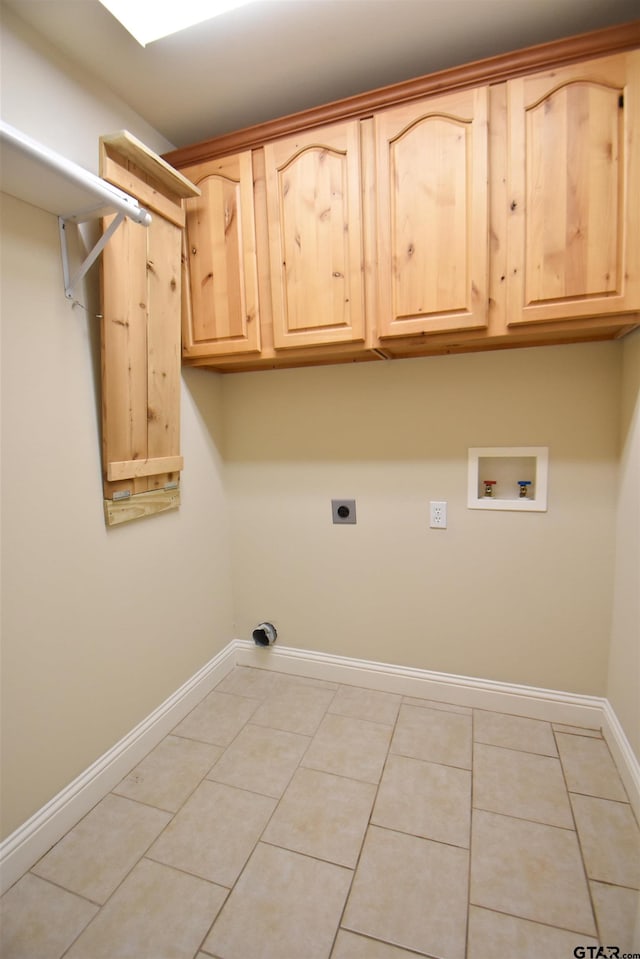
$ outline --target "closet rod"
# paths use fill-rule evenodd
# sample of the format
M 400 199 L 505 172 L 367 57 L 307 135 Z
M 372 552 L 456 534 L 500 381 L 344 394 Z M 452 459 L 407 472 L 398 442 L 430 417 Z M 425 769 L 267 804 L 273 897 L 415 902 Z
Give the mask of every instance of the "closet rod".
M 136 223 L 147 226 L 151 223 L 151 214 L 139 205 L 137 200 L 101 178 L 42 144 L 0 119 L 0 141 L 2 148 L 2 190 L 40 206 L 37 200 L 29 201 L 32 185 L 27 181 L 30 173 L 53 174 L 53 180 L 47 180 L 47 185 L 55 193 L 56 183 L 60 182 L 61 199 L 52 196 L 42 201 L 42 208 L 56 213 L 66 221 L 78 222 L 100 216 L 106 211 L 121 213 Z M 65 190 L 66 185 L 75 188 L 72 196 L 77 205 L 70 209 L 64 205 L 69 202 L 69 195 Z
M 0 119 L 0 166 L 2 191 L 58 216 L 65 297 L 73 300 L 73 290 L 100 254 L 111 236 L 125 217 L 147 228 L 152 221 L 151 214 L 133 197 L 101 178 L 42 144 Z M 89 252 L 75 273 L 71 274 L 67 230 L 68 223 L 76 224 L 115 213 L 115 218 Z

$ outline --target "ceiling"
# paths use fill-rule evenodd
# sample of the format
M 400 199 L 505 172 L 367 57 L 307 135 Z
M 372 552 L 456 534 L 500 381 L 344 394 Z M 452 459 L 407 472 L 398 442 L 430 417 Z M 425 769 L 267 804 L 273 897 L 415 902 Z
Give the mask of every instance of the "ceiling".
M 125 101 L 177 147 L 433 71 L 612 24 L 630 21 L 640 16 L 640 0 L 273 0 L 249 5 L 142 48 L 96 0 L 0 0 L 64 54 L 90 72 Z

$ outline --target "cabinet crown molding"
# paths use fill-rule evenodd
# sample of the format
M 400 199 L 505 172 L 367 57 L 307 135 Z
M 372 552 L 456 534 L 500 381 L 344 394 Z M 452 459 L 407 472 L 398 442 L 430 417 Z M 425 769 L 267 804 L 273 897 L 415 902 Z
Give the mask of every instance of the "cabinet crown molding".
M 640 19 L 633 21 L 475 61 L 370 91 L 208 139 L 164 154 L 163 159 L 178 169 L 243 150 L 259 147 L 270 141 L 289 134 L 340 120 L 365 118 L 375 110 L 428 96 L 480 85 L 499 83 L 529 73 L 640 47 Z

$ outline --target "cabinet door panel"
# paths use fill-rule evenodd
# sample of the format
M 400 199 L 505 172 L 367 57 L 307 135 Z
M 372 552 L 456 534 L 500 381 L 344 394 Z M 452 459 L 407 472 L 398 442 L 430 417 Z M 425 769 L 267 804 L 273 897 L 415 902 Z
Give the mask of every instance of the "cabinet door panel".
M 363 255 L 360 176 L 360 148 L 358 123 L 352 122 L 327 127 L 267 144 L 264 149 L 267 185 L 268 221 L 273 309 L 274 343 L 276 349 L 350 342 L 364 339 Z
M 377 223 L 379 336 L 385 337 L 483 327 L 487 325 L 488 238 L 488 199 L 487 176 L 488 150 L 488 90 L 484 88 L 393 108 L 374 117 L 377 152 L 378 198 Z
M 637 130 L 640 93 L 638 86 L 640 60 L 637 51 L 512 81 L 508 84 L 510 213 L 508 227 L 509 272 L 508 321 L 510 325 L 624 312 L 640 308 L 640 293 L 638 264 L 640 168 L 631 130 Z
M 260 335 L 251 153 L 247 152 L 207 163 L 197 168 L 190 168 L 187 174 L 200 188 L 201 196 L 187 203 L 187 255 L 189 267 L 190 307 L 184 321 L 184 352 L 188 357 L 224 355 L 260 351 Z

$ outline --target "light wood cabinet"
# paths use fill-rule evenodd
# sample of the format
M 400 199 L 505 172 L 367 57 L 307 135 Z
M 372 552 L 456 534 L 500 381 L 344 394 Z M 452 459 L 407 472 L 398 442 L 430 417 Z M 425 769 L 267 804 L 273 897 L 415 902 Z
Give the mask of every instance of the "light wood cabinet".
M 167 158 L 203 188 L 203 199 L 189 202 L 191 316 L 185 321 L 184 361 L 220 369 L 244 369 L 389 358 L 614 338 L 640 325 L 640 27 L 639 21 L 387 87 L 179 150 Z M 213 173 L 215 164 L 237 167 L 244 150 L 246 173 Z
M 186 176 L 200 188 L 201 195 L 186 202 L 185 262 L 188 266 L 183 305 L 183 351 L 185 358 L 218 357 L 259 353 L 261 346 L 260 318 L 256 253 L 256 231 L 251 150 L 217 159 L 183 171 Z
M 507 84 L 507 166 L 509 214 L 507 224 L 507 313 L 509 326 L 618 314 L 640 310 L 640 50 L 514 79 Z
M 486 328 L 488 321 L 489 246 L 488 241 L 488 87 L 483 87 L 407 104 L 374 114 L 377 185 L 376 197 L 377 299 L 378 334 L 380 338 L 456 330 Z
M 266 144 L 264 148 L 274 345 L 276 350 L 304 347 L 316 347 L 365 341 L 364 264 L 359 122 L 353 121 L 328 126 Z

